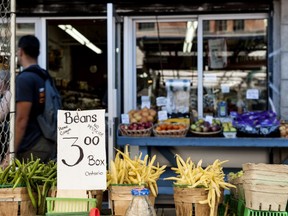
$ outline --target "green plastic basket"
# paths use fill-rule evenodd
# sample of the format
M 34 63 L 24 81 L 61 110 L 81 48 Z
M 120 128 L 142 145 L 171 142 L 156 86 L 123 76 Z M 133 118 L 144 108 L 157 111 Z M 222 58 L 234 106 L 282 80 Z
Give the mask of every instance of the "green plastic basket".
M 240 216 L 244 215 L 245 207 L 245 201 L 241 199 L 238 199 L 237 214 L 239 216 Z
M 245 207 L 244 214 L 244 216 L 288 216 L 288 212 L 278 211 L 269 211 L 253 210 Z
M 89 216 L 89 213 L 91 209 L 96 207 L 97 201 L 97 199 L 93 198 L 63 198 L 47 197 L 46 199 L 47 207 L 47 211 L 46 216 L 62 216 L 66 215 L 81 216 Z

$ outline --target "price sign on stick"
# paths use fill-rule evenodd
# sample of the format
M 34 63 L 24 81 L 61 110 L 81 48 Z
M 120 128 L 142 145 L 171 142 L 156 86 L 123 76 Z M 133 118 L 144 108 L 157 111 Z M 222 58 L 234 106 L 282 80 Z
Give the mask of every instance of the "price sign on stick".
M 57 172 L 57 189 L 84 190 L 106 189 L 106 154 L 105 145 L 106 147 L 105 138 L 105 110 L 66 111 L 60 109 L 58 112 L 58 139 Z

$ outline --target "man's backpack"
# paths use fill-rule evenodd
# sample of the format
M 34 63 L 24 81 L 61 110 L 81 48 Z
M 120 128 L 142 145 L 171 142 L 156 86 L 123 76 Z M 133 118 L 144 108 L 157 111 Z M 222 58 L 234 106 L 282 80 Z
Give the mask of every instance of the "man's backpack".
M 38 123 L 41 129 L 42 133 L 45 138 L 55 142 L 57 141 L 57 116 L 58 110 L 62 108 L 61 96 L 60 95 L 51 77 L 47 71 L 43 69 L 38 66 L 32 66 L 22 71 L 32 72 L 35 73 L 40 76 L 44 81 L 45 79 L 45 100 L 44 111 L 37 118 Z

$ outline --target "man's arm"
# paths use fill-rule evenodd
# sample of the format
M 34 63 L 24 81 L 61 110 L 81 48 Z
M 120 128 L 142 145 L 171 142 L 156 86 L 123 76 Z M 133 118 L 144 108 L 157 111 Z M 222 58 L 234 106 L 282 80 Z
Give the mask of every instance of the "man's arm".
M 11 92 L 7 90 L 4 93 L 2 98 L 0 102 L 0 122 L 4 121 L 6 116 L 9 114 L 10 108 Z
M 20 143 L 25 133 L 32 105 L 32 103 L 26 101 L 16 102 L 16 113 L 15 132 L 15 140 L 14 151 L 17 152 L 19 148 Z

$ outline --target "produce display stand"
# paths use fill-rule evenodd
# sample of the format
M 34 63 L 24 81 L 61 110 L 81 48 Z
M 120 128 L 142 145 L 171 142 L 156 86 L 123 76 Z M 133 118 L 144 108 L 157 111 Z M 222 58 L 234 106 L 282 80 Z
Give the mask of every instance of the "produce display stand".
M 0 191 L 0 215 L 3 216 L 18 216 L 16 215 L 25 216 L 31 216 L 36 215 L 36 210 L 33 206 L 31 201 L 26 187 L 16 187 L 15 189 L 11 188 L 1 188 Z
M 118 135 L 117 140 L 117 145 L 121 146 L 125 146 L 127 144 L 141 147 L 144 150 L 151 146 L 179 146 L 179 147 L 183 146 L 206 147 L 260 147 L 258 148 L 281 147 L 288 148 L 288 142 L 287 138 L 276 138 L 268 137 L 270 138 L 241 137 L 230 139 L 223 137 L 194 137 L 190 136 L 178 138 L 179 137 L 131 137 Z
M 188 146 L 193 147 L 210 147 L 221 148 L 226 147 L 231 149 L 236 148 L 266 148 L 270 150 L 270 159 L 273 157 L 271 149 L 276 148 L 288 148 L 288 143 L 287 138 L 269 137 L 263 137 L 259 138 L 251 137 L 238 137 L 234 138 L 216 137 L 194 137 L 189 134 L 185 137 L 177 138 L 179 137 L 153 137 L 155 136 L 147 137 L 134 137 L 122 136 L 118 134 L 117 139 L 117 146 L 125 146 L 128 142 L 130 146 L 138 146 L 140 151 L 144 155 L 150 153 L 152 147 L 157 149 L 173 166 L 175 162 L 174 155 L 170 150 L 169 147 L 184 147 Z M 244 194 L 243 185 L 240 181 L 238 187 L 238 199 L 233 199 L 233 206 L 230 205 L 235 215 L 244 216 L 287 216 L 287 209 L 283 211 L 269 211 L 261 209 L 252 209 L 246 206 Z M 173 187 L 168 185 L 164 181 L 163 186 L 159 183 L 159 194 L 172 194 Z M 268 163 L 273 163 L 273 160 Z M 283 193 L 281 196 L 285 196 Z M 286 201 L 287 204 L 287 198 Z

